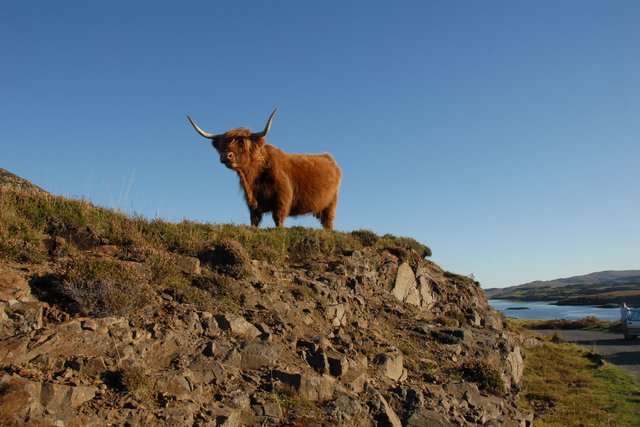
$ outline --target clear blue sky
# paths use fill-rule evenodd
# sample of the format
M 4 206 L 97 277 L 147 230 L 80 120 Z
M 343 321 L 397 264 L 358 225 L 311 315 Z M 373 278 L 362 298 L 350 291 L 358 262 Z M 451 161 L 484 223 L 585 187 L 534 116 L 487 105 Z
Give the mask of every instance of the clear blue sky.
M 267 141 L 289 152 L 331 152 L 344 173 L 336 224 L 338 230 L 370 229 L 376 232 L 411 236 L 433 248 L 433 260 L 450 271 L 474 275 L 486 288 L 612 269 L 640 269 L 640 1 L 321 1 L 53 1 L 4 0 L 0 5 L 0 165 L 57 194 L 86 198 L 101 205 L 175 221 L 185 218 L 204 222 L 249 224 L 249 217 L 235 174 L 220 165 L 212 147 L 191 128 L 185 116 L 189 114 L 206 130 L 216 133 L 240 126 L 262 129 L 272 108 L 279 108 Z M 287 221 L 287 225 L 318 225 L 313 218 Z M 262 226 L 272 226 L 271 217 L 265 217 Z

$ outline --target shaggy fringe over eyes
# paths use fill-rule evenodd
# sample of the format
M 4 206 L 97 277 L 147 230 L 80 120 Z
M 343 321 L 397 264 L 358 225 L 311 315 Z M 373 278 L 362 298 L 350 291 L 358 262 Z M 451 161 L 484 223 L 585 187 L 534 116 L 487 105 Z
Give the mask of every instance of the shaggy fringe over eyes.
M 221 138 L 231 140 L 240 137 L 248 138 L 251 134 L 251 130 L 247 128 L 240 128 L 236 129 L 233 129 L 225 133 Z M 264 137 L 261 137 L 257 139 L 248 139 L 249 143 L 249 148 L 252 152 L 254 148 L 259 147 L 265 145 L 266 141 Z M 259 157 L 254 157 L 255 160 L 262 160 L 262 155 L 257 156 Z
M 237 128 L 239 129 L 234 129 L 229 131 L 225 133 L 225 137 L 231 137 L 229 138 L 236 137 L 240 137 L 238 136 L 246 137 L 250 136 L 251 132 L 250 129 L 246 128 Z

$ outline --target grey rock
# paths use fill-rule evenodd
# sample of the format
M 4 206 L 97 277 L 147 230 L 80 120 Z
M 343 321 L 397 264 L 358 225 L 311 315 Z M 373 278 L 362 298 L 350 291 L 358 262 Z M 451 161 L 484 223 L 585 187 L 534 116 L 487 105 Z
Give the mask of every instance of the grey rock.
M 481 323 L 483 327 L 488 328 L 499 331 L 503 329 L 503 323 L 498 314 L 494 312 L 489 311 L 482 317 L 482 321 Z
M 369 378 L 367 374 L 366 368 L 362 367 L 357 368 L 359 369 L 350 369 L 347 373 L 342 375 L 340 379 L 342 384 L 344 384 L 350 392 L 358 394 L 364 391 L 366 385 Z
M 176 264 L 181 271 L 186 274 L 193 275 L 201 275 L 201 270 L 200 259 L 193 257 L 176 255 L 175 260 Z
M 446 344 L 457 344 L 463 342 L 468 343 L 472 343 L 473 335 L 470 329 L 466 328 L 438 328 L 431 331 L 432 338 L 441 343 Z
M 459 337 L 441 330 L 432 330 L 431 333 L 431 337 L 436 341 L 443 344 L 451 345 L 460 343 L 463 339 Z
M 478 312 L 474 309 L 468 309 L 466 314 L 466 318 L 469 324 L 470 325 L 476 327 L 480 327 L 482 323 L 482 318 Z
M 519 346 L 516 345 L 511 352 L 507 355 L 506 360 L 508 369 L 508 373 L 511 379 L 511 386 L 517 387 L 521 384 L 524 368 L 523 357 Z
M 406 302 L 413 305 L 420 305 L 420 299 L 417 287 L 416 278 L 411 268 L 408 263 L 404 262 L 399 266 L 393 289 L 392 290 L 392 294 L 400 301 Z
M 454 425 L 450 423 L 444 415 L 432 410 L 424 408 L 419 408 L 413 411 L 407 420 L 406 427 L 448 427 Z
M 446 395 L 445 391 L 441 385 L 437 384 L 426 384 L 425 387 L 425 393 L 429 396 L 435 398 L 442 398 Z
M 12 273 L 0 274 L 0 302 L 7 302 L 18 301 L 25 302 L 32 301 L 31 290 L 27 281 L 19 275 Z
M 429 273 L 427 268 L 423 266 L 419 266 L 416 272 L 417 287 L 421 298 L 421 306 L 424 308 L 429 308 L 436 302 L 436 298 L 433 291 L 432 284 L 434 282 Z
M 149 280 L 153 279 L 153 272 L 151 266 L 145 263 L 141 263 L 132 261 L 123 261 L 123 263 L 130 267 L 133 271 L 143 278 Z
M 534 337 L 529 337 L 525 339 L 524 339 L 522 343 L 522 346 L 526 349 L 537 348 L 542 347 L 543 344 L 541 339 Z
M 361 420 L 367 415 L 367 410 L 356 398 L 347 395 L 343 395 L 330 402 L 327 406 L 327 410 L 332 420 L 340 423 L 344 423 L 347 425 L 356 425 L 361 424 Z
M 37 417 L 46 414 L 65 421 L 72 417 L 74 410 L 86 402 L 94 398 L 98 388 L 91 386 L 73 386 L 51 383 L 42 384 L 15 376 L 0 377 L 0 386 L 3 391 L 0 397 L 0 405 L 3 409 L 3 415 L 21 418 L 26 416 Z
M 53 328 L 39 330 L 35 342 L 28 336 L 16 336 L 2 342 L 6 352 L 4 356 L 4 364 L 22 364 L 43 354 L 53 358 L 81 354 L 87 357 L 104 356 L 118 351 L 123 352 L 132 341 L 132 330 L 127 319 L 110 317 L 95 319 L 97 330 L 93 331 L 82 329 L 80 320 L 73 320 L 60 324 Z M 114 349 L 114 340 L 118 343 Z
M 41 303 L 35 302 L 20 302 L 13 300 L 14 303 L 0 303 L 0 339 L 10 337 L 19 334 L 26 334 L 32 331 L 38 330 L 42 328 L 42 319 L 43 307 Z
M 281 407 L 278 403 L 274 402 L 268 402 L 262 405 L 262 414 L 267 417 L 280 419 L 283 415 L 283 412 Z
M 192 311 L 187 311 L 180 316 L 180 319 L 183 323 L 183 329 L 188 331 L 196 335 L 200 335 L 203 334 L 203 328 L 202 323 L 199 316 L 196 312 Z
M 235 390 L 230 393 L 230 395 L 226 401 L 226 403 L 229 407 L 242 410 L 250 408 L 250 399 L 248 394 L 240 390 Z
M 346 312 L 344 304 L 334 304 L 327 307 L 326 312 L 327 319 L 331 322 L 333 326 L 343 326 L 347 324 L 347 319 Z
M 218 360 L 198 354 L 189 366 L 189 371 L 193 373 L 195 382 L 201 384 L 222 383 L 224 382 L 227 376 L 230 371 L 229 367 L 223 367 Z
M 404 358 L 401 352 L 391 352 L 389 353 L 383 353 L 377 356 L 376 360 L 377 370 L 383 375 L 395 381 L 399 381 L 406 378 L 407 372 L 403 365 Z
M 206 312 L 200 312 L 199 316 L 203 330 L 203 334 L 209 337 L 217 336 L 219 334 L 220 330 L 219 326 L 212 313 Z
M 197 405 L 181 402 L 171 402 L 164 410 L 164 417 L 166 421 L 166 425 L 179 426 L 184 426 L 193 425 L 194 421 L 194 414 L 198 409 Z
M 395 412 L 382 395 L 377 392 L 376 391 L 374 399 L 377 401 L 375 403 L 378 408 L 378 412 L 376 416 L 377 425 L 382 426 L 398 427 L 402 427 L 402 424 L 399 418 Z
M 224 330 L 229 330 L 233 334 L 240 337 L 248 339 L 254 339 L 261 335 L 261 332 L 256 327 L 241 316 L 231 315 L 220 315 L 215 317 L 220 328 Z
M 282 348 L 279 346 L 274 344 L 262 342 L 249 342 L 241 351 L 241 361 L 240 365 L 241 369 L 259 369 L 265 367 L 274 365 L 282 352 Z
M 79 371 L 82 375 L 95 378 L 99 377 L 106 373 L 108 369 L 105 362 L 103 357 L 96 357 L 94 358 L 86 359 L 81 363 Z
M 175 396 L 179 400 L 186 398 L 188 398 L 192 390 L 191 384 L 184 373 L 178 372 L 169 372 L 161 372 L 157 378 L 156 376 L 154 387 L 153 387 L 155 391 Z
M 283 383 L 295 388 L 300 393 L 301 397 L 310 401 L 325 401 L 331 399 L 336 388 L 336 380 L 328 375 L 317 376 L 315 375 L 291 373 L 277 370 L 273 370 L 273 377 Z
M 53 413 L 66 411 L 68 407 L 75 408 L 94 398 L 97 388 L 92 386 L 71 386 L 47 383 L 42 385 L 41 397 L 41 401 L 46 411 Z

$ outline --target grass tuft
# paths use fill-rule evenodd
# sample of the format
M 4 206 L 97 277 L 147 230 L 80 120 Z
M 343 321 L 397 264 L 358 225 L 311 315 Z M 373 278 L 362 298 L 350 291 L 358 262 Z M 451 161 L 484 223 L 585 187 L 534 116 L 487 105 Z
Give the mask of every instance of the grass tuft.
M 463 362 L 459 368 L 463 378 L 468 381 L 475 382 L 478 386 L 479 389 L 498 396 L 503 396 L 506 391 L 504 383 L 500 374 L 494 367 L 484 360 L 478 359 L 471 359 Z
M 355 237 L 359 240 L 361 245 L 365 247 L 371 247 L 376 245 L 380 239 L 378 235 L 373 232 L 369 230 L 362 229 L 360 230 L 356 230 L 350 233 L 351 235 Z
M 43 278 L 37 282 L 37 286 L 45 298 L 59 305 L 68 312 L 85 316 L 103 317 L 108 316 L 125 316 L 143 307 L 151 301 L 151 294 L 145 279 L 131 266 L 124 262 L 110 259 L 100 258 L 80 257 L 69 261 L 63 266 L 63 271 L 59 274 Z
M 228 237 L 223 237 L 218 241 L 207 246 L 199 255 L 202 262 L 218 269 L 234 277 L 243 277 L 251 274 L 251 258 L 240 243 Z

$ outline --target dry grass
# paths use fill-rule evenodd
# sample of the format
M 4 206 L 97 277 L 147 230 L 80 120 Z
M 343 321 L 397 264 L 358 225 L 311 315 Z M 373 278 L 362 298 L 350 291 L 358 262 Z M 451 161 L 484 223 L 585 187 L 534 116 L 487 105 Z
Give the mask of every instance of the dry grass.
M 191 256 L 197 256 L 207 249 L 208 245 L 230 239 L 240 243 L 250 258 L 267 260 L 271 262 L 314 262 L 321 258 L 325 259 L 365 247 L 372 246 L 379 250 L 386 250 L 407 261 L 430 256 L 432 251 L 426 246 L 410 238 L 387 235 L 380 237 L 369 231 L 347 233 L 299 227 L 281 228 L 256 228 L 244 226 L 203 224 L 191 221 L 172 223 L 158 220 L 148 221 L 142 218 L 132 218 L 115 211 L 95 206 L 88 202 L 32 192 L 0 190 L 0 257 L 22 262 L 43 262 L 51 255 L 48 243 L 52 237 L 63 237 L 70 245 L 83 250 L 102 244 L 117 245 L 128 257 L 139 258 L 151 248 Z
M 208 245 L 199 255 L 200 260 L 204 263 L 216 268 L 223 272 L 236 278 L 245 277 L 251 274 L 252 269 L 251 264 L 251 258 L 242 245 L 237 241 L 227 237 L 223 237 L 218 241 Z
M 464 361 L 459 368 L 463 379 L 476 383 L 479 389 L 498 396 L 503 396 L 506 391 L 504 383 L 499 372 L 485 360 L 477 359 L 472 359 Z
M 509 320 L 520 325 L 524 328 L 532 330 L 547 329 L 552 329 L 569 330 L 573 329 L 594 330 L 608 330 L 617 331 L 621 329 L 621 324 L 618 320 L 617 322 L 603 321 L 593 316 L 589 316 L 584 318 L 574 320 L 562 319 L 540 320 L 510 319 Z
M 192 304 L 201 310 L 213 311 L 222 304 L 233 311 L 241 308 L 240 287 L 229 285 L 230 278 L 239 279 L 248 283 L 255 279 L 251 260 L 265 260 L 271 263 L 324 269 L 332 259 L 363 249 L 390 252 L 404 260 L 414 263 L 431 253 L 429 248 L 412 239 L 387 235 L 380 237 L 367 230 L 349 233 L 299 227 L 281 228 L 255 228 L 246 226 L 205 224 L 189 221 L 177 223 L 133 217 L 80 200 L 72 200 L 40 192 L 0 189 L 0 259 L 23 264 L 48 264 L 59 272 L 41 278 L 34 283 L 44 298 L 72 314 L 95 316 L 121 315 L 127 317 L 149 301 L 147 290 L 152 288 L 169 293 L 179 302 Z M 202 276 L 184 274 L 176 260 L 178 255 L 197 257 L 203 262 Z M 118 250 L 113 258 L 98 258 L 93 255 L 103 245 L 114 245 Z M 142 278 L 127 266 L 132 261 L 149 272 Z M 306 289 L 292 289 L 295 298 L 310 298 Z
M 115 260 L 100 258 L 81 257 L 68 261 L 64 266 L 62 272 L 52 277 L 47 277 L 38 281 L 38 288 L 45 298 L 61 306 L 71 313 L 86 316 L 100 317 L 117 315 L 126 316 L 148 304 L 152 299 L 150 290 L 145 279 L 126 263 Z

